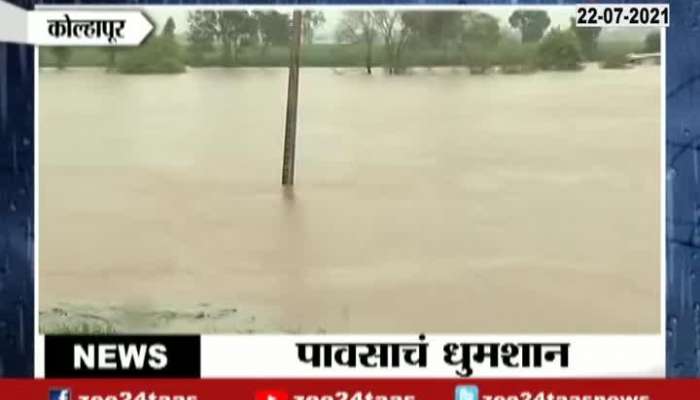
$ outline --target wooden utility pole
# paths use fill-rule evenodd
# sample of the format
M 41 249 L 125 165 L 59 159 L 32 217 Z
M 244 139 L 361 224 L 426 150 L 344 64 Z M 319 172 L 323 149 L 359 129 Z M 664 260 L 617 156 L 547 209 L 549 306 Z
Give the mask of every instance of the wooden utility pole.
M 297 10 L 293 12 L 293 17 L 292 32 L 290 42 L 290 57 L 286 115 L 284 149 L 282 173 L 282 184 L 292 186 L 294 181 L 295 155 L 298 99 L 300 54 L 302 23 L 302 12 Z

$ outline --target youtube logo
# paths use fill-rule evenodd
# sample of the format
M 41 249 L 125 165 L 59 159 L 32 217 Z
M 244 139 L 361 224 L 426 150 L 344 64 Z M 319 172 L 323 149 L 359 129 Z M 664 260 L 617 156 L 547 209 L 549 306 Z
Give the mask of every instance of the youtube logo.
M 255 396 L 255 400 L 288 400 L 289 397 L 287 392 L 279 390 L 266 390 L 262 391 L 257 391 Z

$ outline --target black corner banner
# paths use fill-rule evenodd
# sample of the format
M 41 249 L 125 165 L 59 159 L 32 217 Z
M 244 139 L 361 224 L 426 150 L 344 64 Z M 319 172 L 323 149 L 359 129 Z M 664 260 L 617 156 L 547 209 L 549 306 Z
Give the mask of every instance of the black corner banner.
M 175 335 L 161 336 L 139 335 L 70 336 L 57 335 L 45 335 L 44 374 L 46 378 L 200 378 L 201 370 L 201 338 L 196 335 Z

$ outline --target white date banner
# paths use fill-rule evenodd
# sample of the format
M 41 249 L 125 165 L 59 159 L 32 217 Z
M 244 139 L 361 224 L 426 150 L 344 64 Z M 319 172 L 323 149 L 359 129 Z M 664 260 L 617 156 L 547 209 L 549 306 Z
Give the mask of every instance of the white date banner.
M 577 26 L 588 27 L 668 27 L 670 23 L 670 13 L 668 4 L 580 4 L 576 6 L 576 16 L 575 21 Z

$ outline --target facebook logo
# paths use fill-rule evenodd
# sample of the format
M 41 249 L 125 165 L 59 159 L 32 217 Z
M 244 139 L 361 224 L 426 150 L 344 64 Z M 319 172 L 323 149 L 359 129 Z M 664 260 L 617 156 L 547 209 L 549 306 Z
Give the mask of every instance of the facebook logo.
M 460 385 L 456 387 L 455 394 L 455 400 L 479 400 L 479 394 L 478 387 L 474 385 Z
M 71 400 L 71 393 L 69 389 L 53 389 L 49 390 L 49 400 Z

